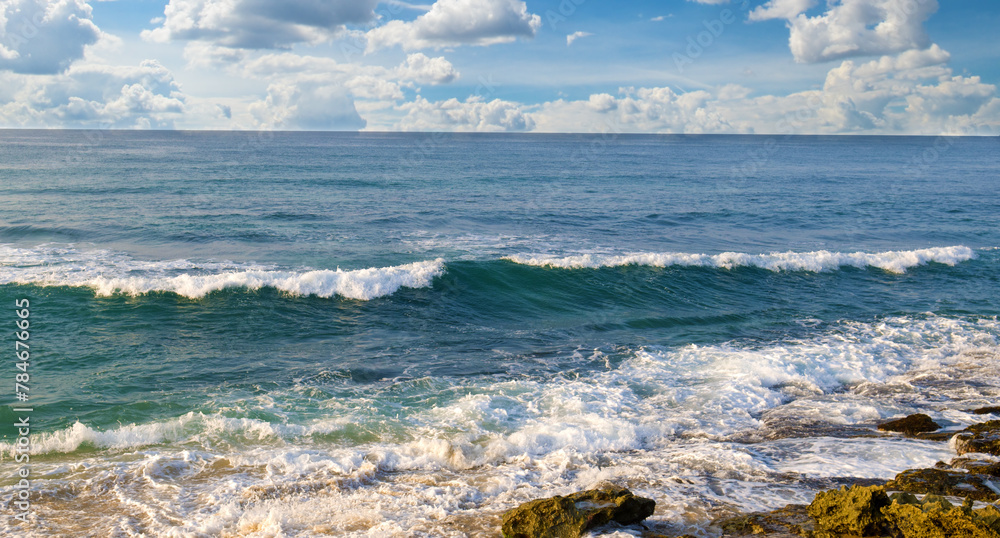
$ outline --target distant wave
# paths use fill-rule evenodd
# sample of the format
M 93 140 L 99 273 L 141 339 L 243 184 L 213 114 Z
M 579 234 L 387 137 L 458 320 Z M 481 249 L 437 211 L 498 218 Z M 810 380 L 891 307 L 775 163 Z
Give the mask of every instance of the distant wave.
M 815 272 L 830 271 L 845 267 L 867 268 L 872 267 L 895 273 L 905 273 L 907 269 L 933 262 L 952 266 L 976 257 L 973 249 L 963 246 L 952 246 L 904 251 L 890 251 L 874 253 L 858 252 L 849 253 L 818 251 L 801 253 L 791 252 L 760 254 L 729 252 L 714 255 L 681 253 L 638 253 L 619 255 L 586 254 L 565 257 L 518 255 L 503 258 L 516 263 L 525 265 L 569 269 L 612 267 L 635 265 L 658 267 L 679 266 L 724 268 L 755 267 L 773 271 L 810 271 Z
M 350 299 L 367 300 L 389 295 L 404 287 L 415 288 L 429 287 L 435 277 L 444 273 L 444 261 L 440 259 L 387 267 L 377 267 L 353 270 L 280 270 L 270 266 L 228 263 L 196 263 L 185 260 L 176 260 L 157 262 L 133 260 L 124 254 L 107 251 L 81 252 L 71 249 L 22 249 L 0 246 L 0 284 L 27 284 L 49 286 L 89 287 L 100 297 L 117 294 L 138 295 L 154 292 L 171 292 L 190 298 L 199 298 L 215 291 L 231 288 L 258 289 L 268 287 L 296 295 L 330 298 L 336 295 Z

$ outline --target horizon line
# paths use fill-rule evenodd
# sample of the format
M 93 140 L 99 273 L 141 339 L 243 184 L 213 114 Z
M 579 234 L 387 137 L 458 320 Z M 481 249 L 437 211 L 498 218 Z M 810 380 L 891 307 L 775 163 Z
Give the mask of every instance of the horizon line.
M 983 134 L 971 133 L 910 134 L 902 133 L 875 134 L 871 133 L 668 133 L 644 132 L 580 132 L 496 131 L 405 131 L 321 130 L 219 129 L 143 129 L 84 127 L 0 127 L 0 132 L 37 131 L 80 131 L 125 133 L 129 132 L 140 133 L 252 133 L 293 134 L 297 133 L 316 134 L 388 135 L 404 134 L 415 135 L 487 135 L 516 136 L 521 135 L 560 136 L 595 136 L 613 138 L 624 136 L 674 136 L 697 137 L 707 136 L 728 137 L 884 137 L 934 138 L 939 137 L 974 138 L 983 138 L 1000 137 L 996 132 Z

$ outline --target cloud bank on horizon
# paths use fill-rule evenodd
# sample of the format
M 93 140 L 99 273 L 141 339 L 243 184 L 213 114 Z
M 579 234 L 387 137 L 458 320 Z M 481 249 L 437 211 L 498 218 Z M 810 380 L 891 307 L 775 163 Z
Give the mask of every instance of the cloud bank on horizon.
M 336 130 L 843 134 L 1000 134 L 999 72 L 988 51 L 1000 44 L 989 27 L 1000 19 L 1000 6 L 985 0 L 942 5 L 936 0 L 717 0 L 598 2 L 594 0 L 438 0 L 426 5 L 393 0 L 164 0 L 158 3 L 105 0 L 0 0 L 0 127 Z

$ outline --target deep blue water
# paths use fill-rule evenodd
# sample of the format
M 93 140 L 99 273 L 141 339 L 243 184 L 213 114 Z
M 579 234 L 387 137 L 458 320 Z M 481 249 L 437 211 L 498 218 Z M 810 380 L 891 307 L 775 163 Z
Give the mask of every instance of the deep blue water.
M 654 517 L 666 524 L 679 513 L 701 525 L 721 506 L 778 506 L 808 497 L 821 479 L 886 476 L 942 456 L 941 447 L 888 438 L 883 457 L 847 438 L 772 434 L 778 422 L 862 427 L 916 408 L 957 426 L 965 408 L 991 399 L 1000 308 L 1000 142 L 987 138 L 820 137 L 507 135 L 0 131 L 0 305 L 31 299 L 33 411 L 38 519 L 49 533 L 214 535 L 223 532 L 299 535 L 474 535 L 484 532 L 471 514 L 497 514 L 522 499 L 570 491 L 607 478 L 667 500 Z M 14 484 L 13 431 L 6 431 L 0 485 Z M 948 387 L 921 384 L 926 369 L 956 373 Z M 244 487 L 274 487 L 272 494 L 247 500 Z M 787 483 L 785 496 L 759 493 L 774 482 Z M 656 481 L 680 473 L 692 486 Z M 16 419 L 9 405 L 0 408 L 0 422 Z M 317 480 L 338 482 L 333 491 L 312 487 Z M 112 491 L 117 501 L 102 504 L 97 491 Z M 75 527 L 88 509 L 88 532 Z M 970 356 L 980 357 L 975 370 L 963 369 Z

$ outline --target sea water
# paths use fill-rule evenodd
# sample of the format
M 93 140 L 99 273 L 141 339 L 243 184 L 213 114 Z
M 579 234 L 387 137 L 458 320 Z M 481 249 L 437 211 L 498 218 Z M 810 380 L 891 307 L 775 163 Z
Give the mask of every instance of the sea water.
M 713 518 L 809 501 L 822 489 L 929 465 L 954 455 L 948 444 L 874 435 L 878 422 L 915 412 L 927 413 L 949 430 L 981 419 L 966 410 L 995 403 L 1000 391 L 997 339 L 1000 335 L 1000 143 L 992 138 L 820 137 L 5 131 L 0 137 L 0 323 L 6 324 L 0 414 L 0 488 L 5 509 L 0 534 L 22 536 L 498 536 L 501 512 L 529 500 L 616 482 L 658 502 L 649 528 L 707 535 Z M 30 400 L 15 402 L 15 300 L 30 301 Z M 30 415 L 30 518 L 14 519 L 20 469 L 15 421 Z

